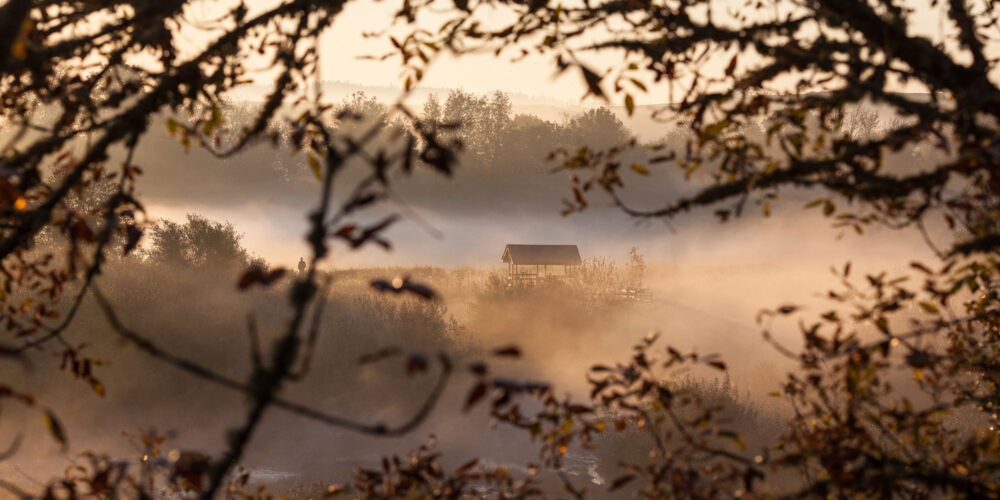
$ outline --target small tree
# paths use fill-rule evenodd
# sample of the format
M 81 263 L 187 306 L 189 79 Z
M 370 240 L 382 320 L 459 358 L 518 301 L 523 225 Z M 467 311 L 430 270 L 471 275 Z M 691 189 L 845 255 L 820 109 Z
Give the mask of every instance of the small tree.
M 582 113 L 570 119 L 566 126 L 568 136 L 566 142 L 569 147 L 585 146 L 597 150 L 620 144 L 629 138 L 630 133 L 620 119 L 606 107 L 601 106 Z
M 246 267 L 250 261 L 249 254 L 241 244 L 242 236 L 231 223 L 212 221 L 197 214 L 188 214 L 186 223 L 182 225 L 171 221 L 163 221 L 151 231 L 152 242 L 148 254 L 150 259 L 161 263 L 185 266 L 211 272 L 229 272 Z

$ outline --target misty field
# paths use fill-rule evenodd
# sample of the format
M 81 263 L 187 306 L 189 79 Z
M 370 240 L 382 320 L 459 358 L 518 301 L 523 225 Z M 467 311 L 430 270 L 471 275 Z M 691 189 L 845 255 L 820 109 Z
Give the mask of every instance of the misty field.
M 390 346 L 429 354 L 442 349 L 468 360 L 506 343 L 519 344 L 525 357 L 496 368 L 516 376 L 553 381 L 583 400 L 586 396 L 584 374 L 590 364 L 628 354 L 621 336 L 642 337 L 655 325 L 683 324 L 699 337 L 693 344 L 704 348 L 755 344 L 746 337 L 752 329 L 733 318 L 705 312 L 712 306 L 685 292 L 688 303 L 676 303 L 665 297 L 669 284 L 652 283 L 667 274 L 674 283 L 707 275 L 701 270 L 686 275 L 677 268 L 648 270 L 651 287 L 657 290 L 652 303 L 636 302 L 618 295 L 626 270 L 607 259 L 583 265 L 602 268 L 600 282 L 557 281 L 531 288 L 510 289 L 499 272 L 472 268 L 377 268 L 328 272 L 321 340 L 316 345 L 309 378 L 290 390 L 288 398 L 314 401 L 318 408 L 380 421 L 402 420 L 421 401 L 429 374 L 408 375 L 404 369 L 358 366 L 361 357 Z M 108 389 L 99 406 L 90 404 L 95 395 L 83 380 L 69 386 L 38 375 L 57 368 L 60 359 L 42 360 L 36 370 L 9 372 L 4 376 L 42 399 L 55 402 L 52 409 L 64 418 L 73 449 L 96 449 L 122 459 L 139 459 L 133 442 L 146 433 L 168 436 L 163 449 L 210 448 L 218 445 L 226 420 L 239 417 L 241 397 L 141 356 L 129 356 L 131 348 L 105 334 L 105 320 L 95 304 L 84 305 L 68 337 L 88 344 L 81 352 L 113 360 L 106 366 L 94 366 L 94 374 Z M 251 317 L 262 333 L 281 323 L 286 282 L 262 291 L 235 292 L 232 275 L 150 260 L 125 260 L 107 268 L 100 289 L 115 305 L 120 318 L 165 350 L 234 377 L 252 368 L 245 326 L 231 318 Z M 383 454 L 416 445 L 436 433 L 439 447 L 458 461 L 475 456 L 499 465 L 511 466 L 537 460 L 537 450 L 518 432 L 491 428 L 483 411 L 461 412 L 461 386 L 451 391 L 433 417 L 408 439 L 385 441 L 312 426 L 293 415 L 276 415 L 265 427 L 246 463 L 255 484 L 267 483 L 275 492 L 285 494 L 349 474 L 354 465 L 376 466 Z M 768 399 L 759 385 L 777 379 L 781 371 L 761 358 L 732 368 L 740 377 L 695 372 L 678 379 L 677 387 L 723 408 L 735 427 L 752 432 L 752 445 L 777 435 L 781 405 Z M 601 485 L 609 480 L 619 459 L 643 454 L 642 433 L 632 431 L 599 439 L 594 451 L 581 451 L 566 469 Z M 5 475 L 21 476 L 17 483 L 29 486 L 32 479 L 59 474 L 66 465 L 82 459 L 61 453 L 56 443 L 21 451 L 17 462 L 2 465 Z M 373 295 L 370 280 L 401 275 L 433 285 L 443 299 L 437 302 Z M 11 418 L 28 418 L 26 439 L 44 443 L 47 429 L 28 412 L 13 412 Z
M 919 236 L 870 229 L 863 239 L 842 227 L 815 224 L 818 216 L 796 210 L 812 197 L 808 189 L 772 203 L 770 217 L 750 216 L 725 230 L 707 229 L 700 214 L 667 228 L 632 224 L 608 206 L 589 207 L 587 217 L 560 215 L 557 202 L 565 182 L 545 170 L 520 168 L 525 143 L 512 138 L 478 151 L 482 172 L 461 171 L 449 182 L 417 177 L 401 187 L 409 220 L 401 221 L 390 250 L 373 259 L 345 252 L 314 272 L 319 298 L 309 319 L 308 345 L 296 381 L 281 396 L 293 409 L 277 409 L 265 420 L 230 480 L 280 496 L 314 498 L 354 474 L 384 465 L 383 458 L 434 443 L 445 467 L 458 467 L 475 458 L 477 470 L 502 470 L 532 478 L 545 488 L 559 489 L 567 477 L 607 496 L 628 497 L 639 490 L 624 484 L 608 491 L 628 463 L 642 463 L 657 444 L 640 419 L 610 405 L 596 410 L 588 424 L 606 429 L 551 464 L 537 435 L 498 421 L 497 412 L 469 403 L 483 399 L 507 405 L 503 391 L 474 395 L 480 387 L 460 379 L 447 386 L 428 416 L 403 436 L 384 438 L 325 425 L 299 413 L 304 411 L 362 422 L 402 423 L 425 405 L 439 371 L 434 358 L 444 352 L 455 369 L 483 377 L 479 361 L 497 350 L 516 345 L 517 358 L 491 363 L 488 375 L 497 381 L 534 380 L 583 405 L 597 396 L 592 370 L 606 364 L 635 362 L 636 345 L 655 335 L 672 349 L 702 353 L 719 366 L 688 366 L 664 373 L 661 382 L 679 399 L 676 417 L 722 432 L 725 449 L 752 463 L 780 440 L 796 410 L 779 390 L 797 363 L 781 350 L 803 348 L 797 335 L 776 331 L 777 347 L 761 340 L 760 311 L 790 305 L 809 309 L 831 306 L 816 285 L 837 286 L 844 261 L 861 271 L 883 269 L 906 272 L 900 257 L 922 243 Z M 246 160 L 226 166 L 207 177 L 199 188 L 213 192 L 211 204 L 199 207 L 213 215 L 235 215 L 236 224 L 192 213 L 157 221 L 134 254 L 109 258 L 96 284 L 101 299 L 85 299 L 63 335 L 73 353 L 39 358 L 32 366 L 6 365 L 2 377 L 47 405 L 46 421 L 32 407 L 10 407 L 4 423 L 38 446 L 22 447 L 13 460 L 0 463 L 3 480 L 27 490 L 51 477 L 69 477 L 116 463 L 181 464 L 226 448 L 228 428 L 244 414 L 247 396 L 231 388 L 260 365 L 261 348 L 278 341 L 288 317 L 288 298 L 305 272 L 295 268 L 295 248 L 276 237 L 294 226 L 295 200 L 315 179 L 285 170 L 283 155 L 246 155 Z M 447 103 L 478 102 L 471 112 L 489 114 L 490 106 L 501 107 L 504 134 L 538 135 L 536 157 L 558 140 L 569 144 L 586 132 L 613 142 L 629 134 L 624 124 L 606 108 L 586 111 L 560 124 L 512 113 L 504 95 L 482 96 L 452 92 Z M 505 244 L 529 242 L 578 244 L 584 261 L 571 272 L 526 284 L 513 283 L 499 257 Z M 170 184 L 208 160 L 156 142 L 137 154 L 188 165 L 173 175 L 145 184 L 156 206 L 182 207 L 195 193 Z M 288 204 L 265 218 L 243 216 L 238 198 L 256 190 L 271 203 Z M 778 492 L 798 486 L 802 478 L 786 472 L 772 475 L 765 488 Z M 203 472 L 178 471 L 164 486 L 183 490 Z M 384 111 L 380 103 L 356 93 L 343 105 Z M 650 185 L 631 193 L 649 203 L 663 187 Z M 431 301 L 397 283 L 426 285 Z M 41 233 L 38 248 L 57 244 L 55 234 Z M 679 191 L 680 173 L 657 181 Z M 892 377 L 914 398 L 905 373 Z M 358 263 L 402 262 L 396 267 L 363 267 Z M 524 401 L 530 411 L 541 411 L 547 403 Z M 54 417 L 63 440 L 52 440 Z M 99 455 L 76 455 L 74 450 L 92 450 Z M 492 494 L 485 480 L 480 494 Z
M 799 246 L 782 254 L 757 254 L 743 250 L 739 261 L 724 263 L 692 257 L 683 262 L 661 263 L 640 252 L 588 257 L 574 274 L 524 286 L 510 286 L 505 266 L 357 268 L 319 272 L 324 305 L 307 377 L 286 392 L 291 401 L 308 401 L 318 410 L 369 421 L 400 422 L 424 401 L 432 374 L 387 362 L 362 364 L 361 359 L 391 347 L 430 359 L 438 350 L 450 353 L 456 366 L 506 345 L 518 345 L 522 357 L 494 366 L 497 375 L 547 381 L 579 401 L 587 401 L 589 388 L 585 374 L 592 365 L 630 358 L 631 345 L 652 332 L 660 332 L 672 346 L 722 355 L 728 370 L 697 369 L 673 374 L 672 388 L 722 412 L 718 418 L 744 438 L 743 449 L 750 459 L 778 437 L 790 410 L 786 401 L 771 395 L 793 363 L 762 342 L 753 318 L 764 303 L 778 304 L 820 279 L 833 280 L 820 263 L 829 255 L 808 255 Z M 235 379 L 253 368 L 251 346 L 270 343 L 286 316 L 285 299 L 292 278 L 286 276 L 269 288 L 236 289 L 236 277 L 251 258 L 234 226 L 191 215 L 184 223 L 162 225 L 141 255 L 110 262 L 100 280 L 100 290 L 115 307 L 117 317 L 162 350 Z M 139 460 L 145 452 L 141 436 L 164 436 L 162 451 L 224 447 L 225 429 L 241 415 L 244 397 L 143 354 L 108 331 L 108 320 L 94 301 L 86 301 L 65 336 L 80 347 L 80 358 L 94 356 L 93 378 L 69 383 L 48 373 L 69 369 L 61 358 L 42 359 L 31 370 L 9 369 L 3 376 L 51 405 L 62 418 L 71 449 L 98 450 L 116 459 Z M 522 432 L 497 426 L 484 410 L 461 411 L 468 387 L 455 383 L 427 421 L 405 438 L 371 438 L 343 430 L 333 430 L 280 410 L 267 422 L 243 462 L 254 486 L 267 485 L 275 494 L 313 496 L 328 483 L 348 476 L 355 467 L 376 467 L 383 455 L 404 452 L 432 438 L 453 466 L 477 456 L 486 464 L 522 469 L 539 460 L 537 445 Z M 31 442 L 50 444 L 20 450 L 17 461 L 0 464 L 3 474 L 24 487 L 87 459 L 67 454 L 32 410 L 11 408 L 9 417 Z M 563 467 L 570 475 L 595 486 L 605 486 L 618 475 L 620 460 L 641 460 L 650 446 L 648 435 L 632 427 L 597 437 L 592 448 L 572 452 Z M 439 299 L 376 294 L 371 282 L 402 277 L 432 286 Z M 631 285 L 649 290 L 650 300 L 637 300 L 620 292 Z M 247 336 L 247 324 L 261 334 L 258 340 Z M 104 387 L 99 398 L 92 386 L 95 380 Z M 611 412 L 601 417 L 611 425 L 617 418 Z M 876 255 L 868 265 L 886 264 Z M 543 474 L 543 480 L 558 487 L 556 480 Z

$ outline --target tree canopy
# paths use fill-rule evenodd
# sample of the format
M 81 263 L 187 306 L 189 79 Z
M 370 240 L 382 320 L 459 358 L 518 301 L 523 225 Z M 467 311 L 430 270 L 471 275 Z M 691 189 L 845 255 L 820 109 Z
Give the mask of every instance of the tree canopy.
M 171 221 L 163 221 L 152 229 L 150 247 L 147 252 L 150 259 L 157 262 L 187 266 L 199 268 L 206 272 L 222 272 L 245 268 L 250 262 L 249 254 L 241 244 L 242 235 L 238 233 L 231 223 L 215 222 L 194 214 L 188 214 L 186 223 L 182 224 Z

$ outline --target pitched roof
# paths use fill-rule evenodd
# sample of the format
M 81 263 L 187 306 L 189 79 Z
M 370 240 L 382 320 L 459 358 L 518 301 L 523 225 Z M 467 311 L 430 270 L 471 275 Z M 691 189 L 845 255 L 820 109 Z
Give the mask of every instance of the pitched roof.
M 518 265 L 578 265 L 582 263 L 579 251 L 576 245 L 539 245 L 517 244 L 507 244 L 502 257 L 502 262 Z

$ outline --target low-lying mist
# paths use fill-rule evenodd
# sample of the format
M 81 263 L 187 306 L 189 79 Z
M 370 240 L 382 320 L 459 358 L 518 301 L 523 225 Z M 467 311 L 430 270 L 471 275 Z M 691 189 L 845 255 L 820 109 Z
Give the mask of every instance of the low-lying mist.
M 537 447 L 525 433 L 492 425 L 484 410 L 461 411 L 471 383 L 463 364 L 499 346 L 517 344 L 524 357 L 495 365 L 502 374 L 547 382 L 584 403 L 588 397 L 587 369 L 592 365 L 629 359 L 632 344 L 654 331 L 679 350 L 721 354 L 727 372 L 692 372 L 677 380 L 729 407 L 752 446 L 779 431 L 776 423 L 787 411 L 781 400 L 768 397 L 795 363 L 763 341 L 756 317 L 761 309 L 793 304 L 819 313 L 833 306 L 824 298 L 827 288 L 836 287 L 844 264 L 850 260 L 856 276 L 878 272 L 905 273 L 914 254 L 934 255 L 918 231 L 869 228 L 863 238 L 802 206 L 812 197 L 804 189 L 770 203 L 768 218 L 751 200 L 742 217 L 721 224 L 710 212 L 694 212 L 669 221 L 636 221 L 596 196 L 585 212 L 561 217 L 561 200 L 569 194 L 568 181 L 540 162 L 511 171 L 469 165 L 449 179 L 421 175 L 397 180 L 398 190 L 372 218 L 398 212 L 404 218 L 387 233 L 393 250 L 336 248 L 319 269 L 329 281 L 318 339 L 307 376 L 283 392 L 284 397 L 324 412 L 367 422 L 401 423 L 421 405 L 437 372 L 434 352 L 452 355 L 457 374 L 428 421 L 403 438 L 369 438 L 272 407 L 253 440 L 243 464 L 288 489 L 344 478 L 356 464 L 373 465 L 385 453 L 403 452 L 436 435 L 451 464 L 482 455 L 491 463 L 522 464 L 537 458 Z M 0 435 L 24 431 L 27 444 L 12 461 L 0 462 L 0 475 L 26 487 L 60 473 L 85 449 L 131 459 L 139 451 L 122 432 L 170 432 L 168 447 L 218 453 L 225 445 L 226 431 L 240 424 L 247 397 L 155 360 L 118 338 L 93 300 L 87 299 L 65 338 L 92 358 L 109 361 L 93 370 L 107 391 L 103 397 L 59 366 L 58 350 L 37 349 L 29 367 L 0 363 L 0 378 L 12 381 L 62 418 L 71 447 L 64 451 L 52 440 L 37 413 L 6 405 Z M 239 291 L 235 284 L 245 265 L 210 266 L 156 261 L 147 238 L 142 255 L 113 260 L 96 282 L 127 325 L 164 350 L 237 380 L 245 380 L 253 367 L 248 324 L 254 324 L 264 346 L 279 336 L 289 317 L 287 277 L 270 288 Z M 314 205 L 317 182 L 284 151 L 245 155 L 223 165 L 211 164 L 202 152 L 180 153 L 162 136 L 147 143 L 137 159 L 151 174 L 138 183 L 152 219 L 180 221 L 190 212 L 233 223 L 247 255 L 289 269 L 305 254 L 306 211 Z M 606 284 L 582 283 L 568 278 L 525 289 L 509 288 L 500 256 L 508 243 L 577 244 L 587 266 L 604 266 L 612 270 Z M 598 483 L 614 476 L 616 459 L 637 452 L 639 435 L 608 437 L 604 451 L 571 456 L 572 473 Z M 649 209 L 694 189 L 680 172 L 665 170 L 647 178 L 631 174 L 626 180 L 630 201 Z M 405 276 L 434 288 L 442 298 L 432 302 L 374 292 L 370 280 Z M 426 353 L 429 370 L 409 375 L 398 358 L 360 366 L 359 357 L 390 346 Z M 777 323 L 769 330 L 776 340 L 793 348 L 801 341 L 797 325 Z M 647 264 L 640 283 L 623 278 L 634 246 Z M 640 286 L 649 292 L 650 300 L 629 300 L 616 293 L 624 286 Z M 521 131 L 550 126 L 524 118 Z M 202 182 L 190 184 L 194 169 Z
M 859 239 L 850 234 L 840 238 L 817 216 L 789 209 L 766 219 L 754 217 L 722 225 L 711 221 L 671 228 L 660 225 L 612 226 L 622 232 L 598 243 L 601 226 L 591 225 L 578 240 L 587 265 L 610 265 L 613 277 L 598 290 L 620 288 L 633 241 L 647 264 L 642 281 L 652 300 L 636 302 L 592 293 L 592 285 L 557 282 L 511 293 L 498 262 L 502 243 L 481 258 L 481 266 L 439 267 L 415 266 L 338 269 L 339 254 L 322 269 L 330 280 L 320 333 L 308 378 L 287 388 L 286 397 L 326 412 L 369 422 L 402 422 L 420 405 L 436 372 L 432 362 L 429 373 L 407 375 L 398 359 L 360 367 L 359 357 L 391 345 L 427 353 L 430 360 L 438 349 L 452 354 L 458 365 L 496 347 L 515 343 L 523 349 L 524 358 L 497 365 L 511 376 L 546 381 L 583 402 L 587 396 L 586 371 L 590 365 L 628 359 L 631 345 L 654 330 L 677 349 L 720 354 L 729 367 L 727 373 L 690 373 L 688 381 L 724 394 L 754 417 L 748 430 L 770 425 L 786 411 L 781 402 L 767 397 L 794 364 L 764 342 L 754 319 L 758 310 L 790 303 L 822 310 L 824 287 L 837 285 L 829 266 L 854 255 L 855 273 L 906 268 L 894 255 L 922 243 L 916 234 L 885 232 Z M 108 392 L 103 398 L 59 368 L 60 359 L 38 353 L 30 370 L 0 364 L 4 375 L 63 417 L 72 452 L 63 453 L 50 438 L 38 414 L 9 409 L 4 424 L 8 429 L 24 429 L 28 442 L 41 444 L 22 450 L 14 462 L 0 464 L 5 476 L 42 479 L 59 474 L 79 450 L 94 450 L 125 458 L 138 452 L 122 432 L 173 431 L 169 446 L 213 452 L 223 448 L 225 432 L 239 423 L 246 398 L 151 358 L 117 338 L 94 303 L 88 299 L 66 338 L 89 356 L 110 362 L 94 370 Z M 279 334 L 289 314 L 286 280 L 269 289 L 236 290 L 237 269 L 205 269 L 135 257 L 113 262 L 97 282 L 128 325 L 164 349 L 241 381 L 251 372 L 248 317 L 256 324 L 265 346 Z M 319 424 L 276 408 L 269 412 L 244 464 L 287 487 L 344 477 L 356 463 L 373 465 L 381 455 L 416 447 L 433 433 L 455 462 L 480 454 L 498 463 L 522 464 L 536 458 L 535 447 L 524 433 L 503 428 L 493 429 L 483 411 L 461 412 L 469 382 L 460 372 L 427 423 L 405 438 L 372 438 Z M 443 300 L 435 302 L 375 294 L 368 284 L 371 279 L 404 276 L 436 288 Z M 544 242 L 545 228 L 558 224 L 541 219 L 517 242 Z M 791 324 L 773 330 L 775 337 L 795 348 L 798 332 Z M 497 222 L 484 218 L 476 224 L 454 223 L 469 232 L 496 229 Z M 606 480 L 615 461 L 609 458 L 589 475 L 593 481 Z M 394 235 L 395 252 L 406 253 L 413 242 L 403 230 Z M 461 254 L 463 249 L 438 241 L 443 252 Z M 609 446 L 619 454 L 634 448 L 620 443 Z

